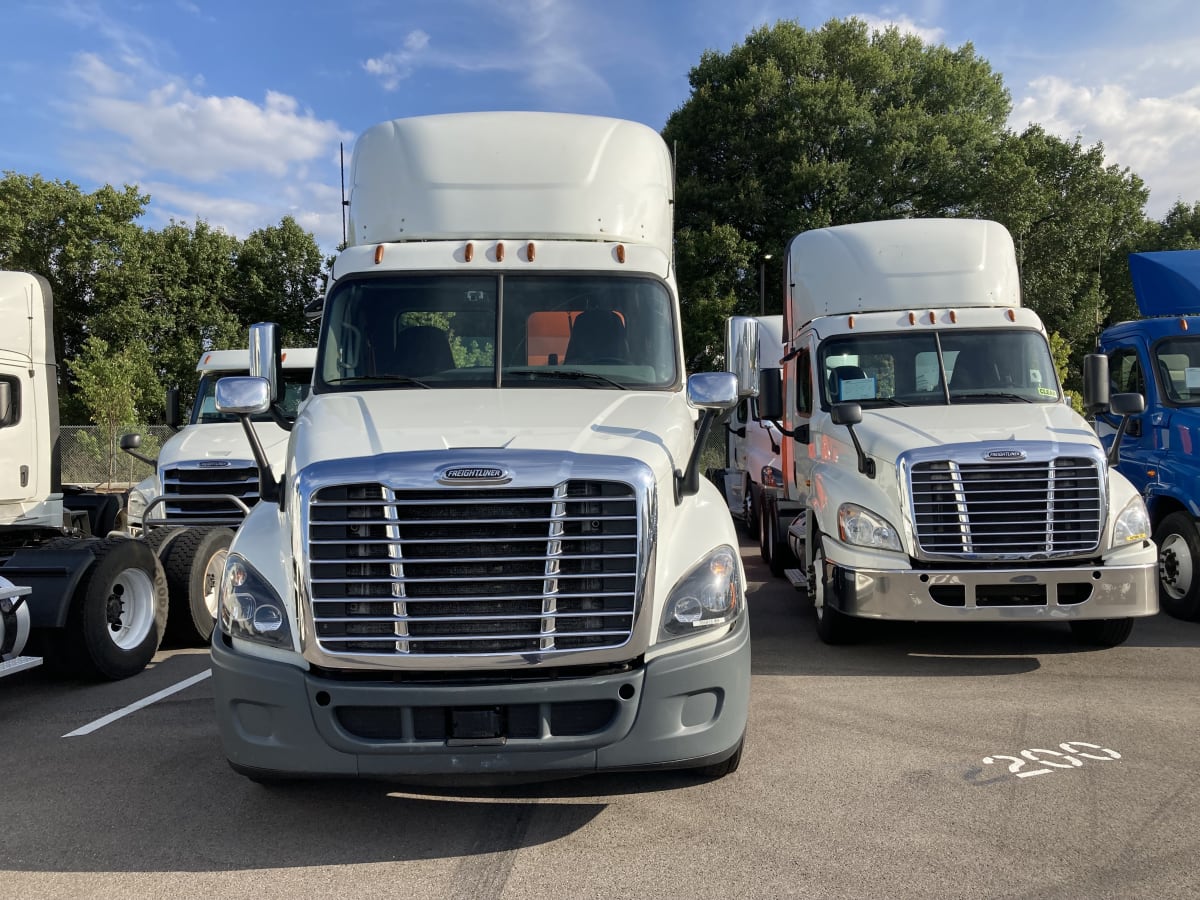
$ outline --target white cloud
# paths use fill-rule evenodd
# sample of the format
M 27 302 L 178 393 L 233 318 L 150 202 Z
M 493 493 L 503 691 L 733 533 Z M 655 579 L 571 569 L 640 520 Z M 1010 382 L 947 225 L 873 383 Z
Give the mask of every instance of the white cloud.
M 1195 136 L 1200 133 L 1200 84 L 1169 96 L 1139 96 L 1128 87 L 1111 83 L 1089 86 L 1058 77 L 1042 77 L 1028 83 L 1025 95 L 1015 102 L 1009 125 L 1018 131 L 1035 121 L 1049 132 L 1071 141 L 1077 136 L 1087 145 L 1103 142 L 1107 163 L 1126 167 L 1143 179 L 1151 191 L 1148 214 L 1159 219 L 1178 198 L 1190 204 L 1200 200 L 1200 170 L 1194 163 Z
M 483 42 L 479 47 L 456 43 L 452 50 L 444 50 L 434 37 L 420 29 L 409 32 L 398 50 L 365 60 L 361 67 L 377 78 L 384 89 L 393 92 L 418 69 L 469 72 L 492 72 L 513 74 L 521 78 L 529 89 L 561 108 L 585 98 L 612 101 L 614 92 L 589 58 L 620 45 L 622 35 L 613 32 L 613 19 L 595 16 L 591 11 L 554 0 L 529 0 L 511 5 L 478 4 L 475 9 Z M 610 32 L 601 40 L 597 34 L 604 29 Z
M 872 31 L 882 32 L 888 28 L 894 27 L 904 34 L 909 34 L 918 37 L 926 44 L 939 44 L 945 41 L 945 29 L 938 27 L 925 27 L 917 25 L 909 15 L 885 10 L 882 15 L 871 14 L 858 12 L 851 15 L 865 22 Z

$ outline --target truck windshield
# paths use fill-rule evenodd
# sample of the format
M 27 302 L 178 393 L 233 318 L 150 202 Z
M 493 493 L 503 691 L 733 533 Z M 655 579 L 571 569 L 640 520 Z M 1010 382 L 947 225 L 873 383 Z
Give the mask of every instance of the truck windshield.
M 1177 337 L 1164 340 L 1155 345 L 1153 352 L 1161 391 L 1171 404 L 1181 406 L 1200 406 L 1200 337 Z
M 208 371 L 201 376 L 190 424 L 237 423 L 238 417 L 217 412 L 215 395 L 217 381 L 226 376 L 246 376 L 248 371 Z M 301 403 L 311 391 L 313 370 L 308 368 L 284 368 L 283 373 L 283 396 L 280 403 L 286 418 L 295 418 Z M 268 414 L 254 417 L 254 421 L 271 421 L 272 417 Z
M 1062 398 L 1047 341 L 1039 332 L 1018 329 L 982 330 L 870 333 L 836 336 L 821 344 L 819 380 L 825 404 L 847 401 L 859 402 L 865 409 L 890 406 L 986 403 L 1058 402 Z
M 679 381 L 673 304 L 666 286 L 657 279 L 589 273 L 566 275 L 469 275 L 388 273 L 339 281 L 326 300 L 319 347 L 316 391 L 391 389 L 517 388 L 670 389 Z

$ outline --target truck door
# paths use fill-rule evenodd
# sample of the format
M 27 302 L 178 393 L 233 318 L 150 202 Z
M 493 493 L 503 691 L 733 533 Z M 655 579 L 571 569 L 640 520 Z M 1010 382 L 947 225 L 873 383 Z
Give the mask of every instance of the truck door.
M 18 366 L 0 363 L 0 502 L 19 502 L 33 500 L 36 487 L 34 478 L 36 445 L 36 417 L 33 413 L 32 382 Z
M 1144 495 L 1145 488 L 1158 463 L 1159 452 L 1155 446 L 1154 418 L 1162 415 L 1162 409 L 1145 375 L 1147 363 L 1136 346 L 1128 345 L 1109 350 L 1110 393 L 1140 393 L 1146 400 L 1146 412 L 1130 419 L 1120 447 L 1119 471 L 1129 479 L 1137 490 Z M 1097 416 L 1097 428 L 1104 445 L 1110 446 L 1120 422 L 1120 417 L 1105 413 Z
M 811 423 L 815 400 L 813 386 L 813 354 L 806 335 L 802 337 L 788 373 L 791 377 L 786 379 L 785 390 L 785 416 L 793 437 L 784 440 L 781 446 L 783 452 L 782 466 L 787 484 L 789 498 L 807 506 L 809 492 L 813 453 L 813 441 L 818 437 L 811 432 Z

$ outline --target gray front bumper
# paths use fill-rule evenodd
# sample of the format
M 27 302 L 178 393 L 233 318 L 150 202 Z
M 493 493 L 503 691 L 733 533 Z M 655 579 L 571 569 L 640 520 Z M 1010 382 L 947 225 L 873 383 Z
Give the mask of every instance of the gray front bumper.
M 656 658 L 640 668 L 621 673 L 489 684 L 398 683 L 325 679 L 288 665 L 241 654 L 228 647 L 218 629 L 212 647 L 214 693 L 221 740 L 230 763 L 243 772 L 300 776 L 478 775 L 514 773 L 583 773 L 607 770 L 701 766 L 722 761 L 736 750 L 746 728 L 750 684 L 750 645 L 748 624 L 744 616 L 732 632 L 717 643 Z M 413 732 L 414 712 L 438 707 L 448 716 L 461 711 L 536 705 L 541 723 L 539 736 L 481 739 L 423 739 Z M 598 702 L 611 703 L 614 713 L 599 729 L 583 734 L 554 734 L 550 728 L 554 709 Z M 344 724 L 350 709 L 375 721 L 394 722 L 394 732 L 383 738 L 351 733 Z
M 851 616 L 891 620 L 926 621 L 1056 621 L 1130 618 L 1153 615 L 1158 612 L 1158 587 L 1157 560 L 1151 558 L 1137 565 L 949 570 L 888 570 L 850 569 L 827 560 L 825 567 L 825 598 L 835 608 Z

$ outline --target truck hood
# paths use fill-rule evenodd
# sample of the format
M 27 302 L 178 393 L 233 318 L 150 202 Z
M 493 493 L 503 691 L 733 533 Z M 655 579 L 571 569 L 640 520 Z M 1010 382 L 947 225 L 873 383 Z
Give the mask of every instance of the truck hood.
M 866 453 L 883 462 L 891 463 L 907 450 L 972 442 L 1053 442 L 1101 447 L 1096 434 L 1074 410 L 1062 403 L 1042 404 L 1016 404 L 1006 403 L 863 410 L 863 422 L 854 429 Z
M 642 460 L 660 475 L 684 467 L 692 441 L 694 414 L 679 392 L 640 392 L 587 389 L 517 389 L 475 390 L 414 390 L 312 395 L 297 420 L 293 453 L 296 470 L 320 461 L 402 452 L 474 449 L 501 451 L 543 450 L 628 457 Z
M 252 461 L 253 455 L 241 423 L 208 423 L 188 426 L 170 438 L 163 446 L 158 455 L 159 468 L 195 461 L 210 459 L 222 459 Z M 273 466 L 283 465 L 289 434 L 271 422 L 261 422 L 253 425 Z

